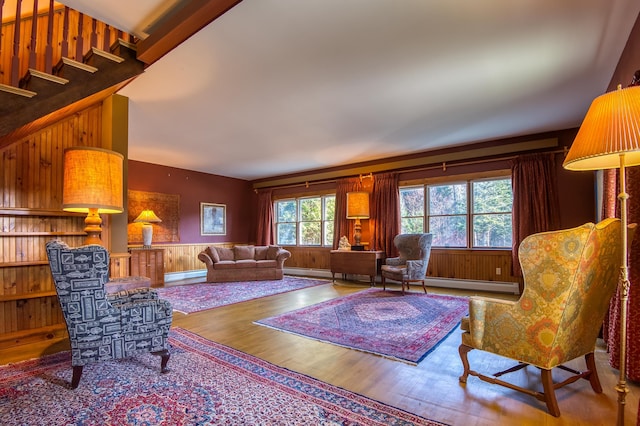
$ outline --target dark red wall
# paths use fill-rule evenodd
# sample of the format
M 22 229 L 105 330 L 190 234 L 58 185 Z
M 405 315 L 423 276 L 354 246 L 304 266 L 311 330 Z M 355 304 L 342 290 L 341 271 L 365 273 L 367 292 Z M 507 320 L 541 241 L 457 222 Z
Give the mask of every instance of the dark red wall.
M 179 227 L 180 243 L 213 243 L 222 242 L 247 243 L 253 240 L 254 236 L 250 234 L 252 215 L 249 207 L 252 203 L 252 186 L 248 181 L 136 161 L 128 160 L 128 189 L 135 190 L 180 195 L 180 223 Z M 200 236 L 200 206 L 201 202 L 213 203 L 226 205 L 227 224 L 226 222 L 227 236 Z

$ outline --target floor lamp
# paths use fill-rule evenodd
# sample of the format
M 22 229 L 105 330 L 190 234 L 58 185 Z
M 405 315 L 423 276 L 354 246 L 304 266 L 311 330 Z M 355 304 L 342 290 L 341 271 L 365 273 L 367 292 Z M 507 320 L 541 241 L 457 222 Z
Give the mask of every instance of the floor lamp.
M 123 156 L 118 153 L 100 148 L 84 147 L 73 147 L 65 150 L 64 155 L 63 199 L 62 206 L 64 211 L 87 213 L 84 230 L 87 234 L 84 244 L 95 244 L 104 245 L 101 239 L 102 221 L 100 214 L 105 213 L 121 213 L 123 209 Z
M 627 330 L 627 307 L 630 283 L 628 278 L 627 233 L 627 201 L 625 167 L 640 165 L 640 85 L 621 89 L 619 85 L 617 90 L 607 93 L 596 98 L 591 105 L 562 166 L 569 170 L 598 170 L 619 168 L 619 192 L 621 223 L 621 240 L 620 293 L 620 363 L 619 380 L 615 388 L 618 394 L 618 412 L 617 425 L 624 426 L 624 412 L 628 387 L 626 382 Z

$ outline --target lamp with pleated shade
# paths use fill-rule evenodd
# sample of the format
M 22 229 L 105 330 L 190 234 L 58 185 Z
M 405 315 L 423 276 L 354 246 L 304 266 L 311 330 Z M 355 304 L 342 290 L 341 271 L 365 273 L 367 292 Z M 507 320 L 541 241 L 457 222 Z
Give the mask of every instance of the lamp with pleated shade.
M 584 170 L 619 169 L 619 194 L 621 218 L 621 240 L 622 248 L 620 282 L 620 362 L 619 379 L 616 389 L 618 393 L 618 425 L 624 425 L 624 409 L 627 390 L 626 377 L 627 304 L 630 284 L 628 276 L 628 266 L 627 201 L 625 167 L 640 165 L 640 85 L 621 89 L 619 85 L 617 90 L 599 96 L 592 103 L 563 164 L 564 168 L 571 170 Z
M 352 250 L 364 250 L 364 247 L 361 243 L 361 226 L 360 219 L 369 219 L 369 193 L 364 191 L 347 192 L 347 219 L 355 219 L 354 230 L 354 243 L 351 247 Z

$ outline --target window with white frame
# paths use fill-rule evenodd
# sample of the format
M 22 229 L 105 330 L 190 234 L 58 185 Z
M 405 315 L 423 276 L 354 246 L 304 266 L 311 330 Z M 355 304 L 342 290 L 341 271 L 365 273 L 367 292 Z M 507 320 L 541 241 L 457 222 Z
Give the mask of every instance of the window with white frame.
M 429 232 L 433 234 L 433 247 L 471 248 L 511 248 L 512 236 L 511 217 L 513 198 L 510 178 L 475 179 L 458 182 L 430 184 L 415 186 L 400 187 L 401 233 L 412 233 Z
M 321 196 L 304 197 L 278 200 L 273 204 L 276 218 L 276 243 L 280 245 L 321 246 L 332 246 L 333 240 L 335 201 L 335 195 L 325 195 Z

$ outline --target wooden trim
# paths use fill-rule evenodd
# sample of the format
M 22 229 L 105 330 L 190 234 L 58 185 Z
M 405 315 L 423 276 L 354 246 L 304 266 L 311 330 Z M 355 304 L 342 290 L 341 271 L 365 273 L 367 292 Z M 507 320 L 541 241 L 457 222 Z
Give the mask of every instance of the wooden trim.
M 31 299 L 46 297 L 56 296 L 58 294 L 54 291 L 45 291 L 43 292 L 26 293 L 20 294 L 4 295 L 0 295 L 0 302 Z
M 47 232 L 43 231 L 41 232 L 37 231 L 35 232 L 26 231 L 22 232 L 0 232 L 0 237 L 26 237 L 49 236 L 85 236 L 86 232 L 82 231 L 74 232 Z
M 18 267 L 33 266 L 49 265 L 49 262 L 45 260 L 41 260 L 43 261 L 32 261 L 10 262 L 0 262 L 0 268 Z
M 206 0 L 192 0 L 185 2 L 180 2 L 174 10 L 169 12 L 157 27 L 153 29 L 149 36 L 138 43 L 138 50 L 137 59 L 149 65 L 155 62 L 213 21 L 221 16 L 242 0 L 220 0 L 216 1 Z
M 50 209 L 22 208 L 4 207 L 0 209 L 0 215 L 21 216 L 63 216 L 61 217 L 70 216 L 86 216 L 86 213 L 79 213 L 69 212 L 62 210 Z

